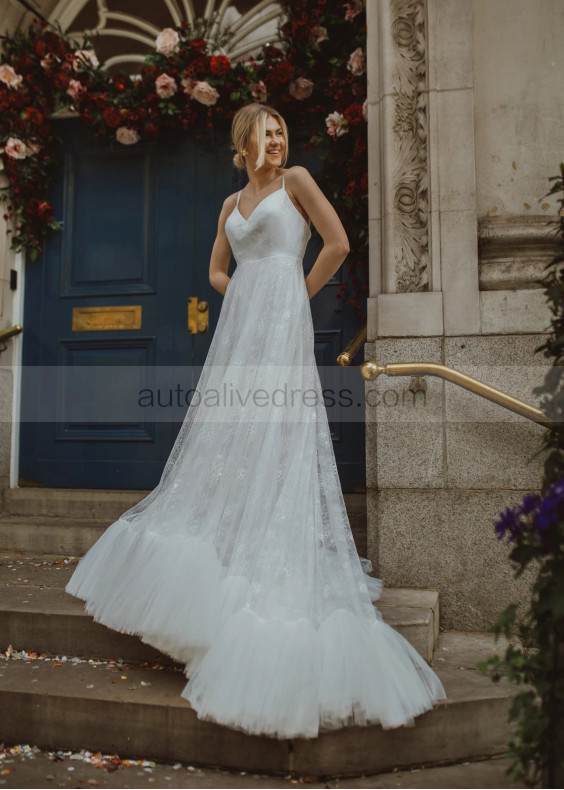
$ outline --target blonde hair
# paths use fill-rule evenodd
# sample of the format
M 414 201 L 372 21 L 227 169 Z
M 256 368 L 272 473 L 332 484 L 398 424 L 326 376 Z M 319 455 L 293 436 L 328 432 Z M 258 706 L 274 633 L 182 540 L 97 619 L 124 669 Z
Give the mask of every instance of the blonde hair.
M 238 170 L 247 170 L 246 158 L 240 153 L 247 149 L 251 132 L 254 126 L 257 141 L 259 154 L 255 169 L 258 170 L 264 163 L 265 156 L 266 120 L 268 116 L 274 117 L 281 127 L 285 142 L 285 146 L 281 161 L 281 167 L 285 165 L 288 159 L 289 146 L 287 125 L 278 111 L 271 107 L 257 102 L 253 102 L 239 108 L 232 119 L 231 132 L 232 143 L 230 148 L 236 151 L 233 157 L 233 163 Z

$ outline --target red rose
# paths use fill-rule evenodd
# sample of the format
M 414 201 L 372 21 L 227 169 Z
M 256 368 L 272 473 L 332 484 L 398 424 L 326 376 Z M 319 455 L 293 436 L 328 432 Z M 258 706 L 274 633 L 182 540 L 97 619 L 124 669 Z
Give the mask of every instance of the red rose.
M 53 207 L 46 201 L 41 201 L 36 198 L 32 198 L 27 202 L 26 207 L 27 212 L 33 216 L 37 217 L 41 220 L 47 222 L 51 220 L 53 216 Z
M 35 53 L 41 57 L 43 57 L 47 50 L 46 42 L 41 39 L 38 39 L 35 44 L 34 49 Z
M 121 91 L 125 90 L 129 82 L 128 78 L 125 74 L 117 73 L 111 76 L 111 78 L 117 90 Z
M 210 69 L 213 74 L 217 76 L 222 76 L 226 74 L 230 71 L 231 67 L 231 63 L 229 57 L 222 55 L 217 56 L 212 56 L 210 62 Z
M 283 83 L 287 82 L 292 79 L 293 74 L 293 70 L 291 65 L 287 62 L 283 62 L 278 64 L 273 68 L 270 76 L 275 82 Z
M 207 45 L 205 39 L 201 38 L 198 38 L 190 40 L 189 45 L 192 50 L 199 53 L 206 51 Z
M 65 44 L 57 34 L 51 31 L 44 31 L 43 37 L 49 49 L 53 54 L 60 55 L 63 53 L 66 47 Z
M 368 173 L 364 173 L 360 180 L 360 187 L 363 193 L 366 193 L 368 190 Z
M 106 107 L 103 112 L 104 119 L 107 126 L 112 127 L 117 127 L 121 122 L 121 114 L 115 109 L 111 107 Z
M 362 106 L 358 103 L 351 103 L 344 111 L 344 115 L 350 125 L 357 125 L 363 121 Z
M 43 121 L 43 115 L 37 108 L 33 107 L 27 107 L 25 111 L 26 119 L 34 123 L 40 125 Z
M 38 209 L 38 215 L 40 219 L 46 222 L 50 221 L 53 216 L 53 207 L 46 201 L 40 201 Z
M 66 91 L 68 87 L 70 81 L 68 76 L 63 72 L 55 73 L 54 80 L 55 88 Z

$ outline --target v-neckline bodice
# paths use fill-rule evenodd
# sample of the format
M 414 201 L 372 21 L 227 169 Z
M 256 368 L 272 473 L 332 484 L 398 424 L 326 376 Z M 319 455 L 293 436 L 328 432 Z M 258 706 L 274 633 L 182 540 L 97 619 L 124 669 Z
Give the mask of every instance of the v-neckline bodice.
M 246 227 L 249 224 L 257 211 L 268 199 L 282 192 L 294 213 L 299 217 L 311 236 L 311 231 L 310 224 L 306 220 L 302 213 L 298 210 L 289 196 L 285 188 L 284 174 L 282 177 L 282 186 L 265 196 L 255 207 L 247 219 L 245 218 L 239 210 L 239 201 L 242 190 L 239 190 L 236 205 L 231 213 L 233 216 L 235 211 Z
M 284 175 L 282 175 L 282 186 L 270 193 L 258 202 L 252 211 L 248 218 L 245 218 L 240 211 L 239 206 L 239 202 L 242 190 L 239 190 L 237 198 L 236 209 L 239 215 L 245 223 L 249 222 L 261 204 L 270 197 L 274 195 L 285 188 Z

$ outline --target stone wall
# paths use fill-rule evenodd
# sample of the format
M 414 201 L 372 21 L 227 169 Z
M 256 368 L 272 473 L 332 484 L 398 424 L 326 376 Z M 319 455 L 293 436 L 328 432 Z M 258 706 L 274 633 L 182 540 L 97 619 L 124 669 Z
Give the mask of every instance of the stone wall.
M 557 0 L 426 0 L 386 0 L 368 5 L 369 147 L 370 292 L 365 357 L 379 363 L 429 361 L 444 363 L 537 406 L 532 388 L 542 383 L 547 368 L 544 356 L 533 352 L 544 340 L 551 316 L 542 290 L 533 282 L 555 251 L 556 198 L 543 199 L 563 157 L 560 144 L 564 115 L 558 76 L 564 68 L 564 54 L 557 37 L 564 24 L 564 6 Z M 381 376 L 365 388 L 375 402 L 367 408 L 368 555 L 387 586 L 429 587 L 440 591 L 442 626 L 472 630 L 487 628 L 510 600 L 525 601 L 531 577 L 515 582 L 506 547 L 495 538 L 493 522 L 502 509 L 519 501 L 525 491 L 539 490 L 543 459 L 541 448 L 543 428 L 449 382 L 428 376 L 423 379 L 426 391 L 413 395 L 411 378 Z
M 441 625 L 466 630 L 486 630 L 509 600 L 523 601 L 528 592 L 529 579 L 514 581 L 506 546 L 496 539 L 493 522 L 504 508 L 518 502 L 524 491 L 539 490 L 544 454 L 537 455 L 544 428 L 439 377 L 424 377 L 424 391 L 410 391 L 411 377 L 380 376 L 366 385 L 369 414 L 367 426 L 368 554 L 386 586 L 432 588 L 440 592 Z M 438 337 L 418 339 L 380 339 L 366 345 L 366 357 L 381 363 L 427 361 L 443 363 L 529 403 L 539 404 L 531 389 L 541 382 L 547 369 L 543 354 L 533 352 L 543 339 L 535 333 L 522 335 Z

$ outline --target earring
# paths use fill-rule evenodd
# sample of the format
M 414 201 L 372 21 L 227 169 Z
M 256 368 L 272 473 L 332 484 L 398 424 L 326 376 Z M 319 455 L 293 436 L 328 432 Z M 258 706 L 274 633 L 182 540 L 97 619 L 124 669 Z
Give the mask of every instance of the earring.
M 248 152 L 246 151 L 248 150 L 242 150 L 241 152 L 242 156 L 246 156 Z

